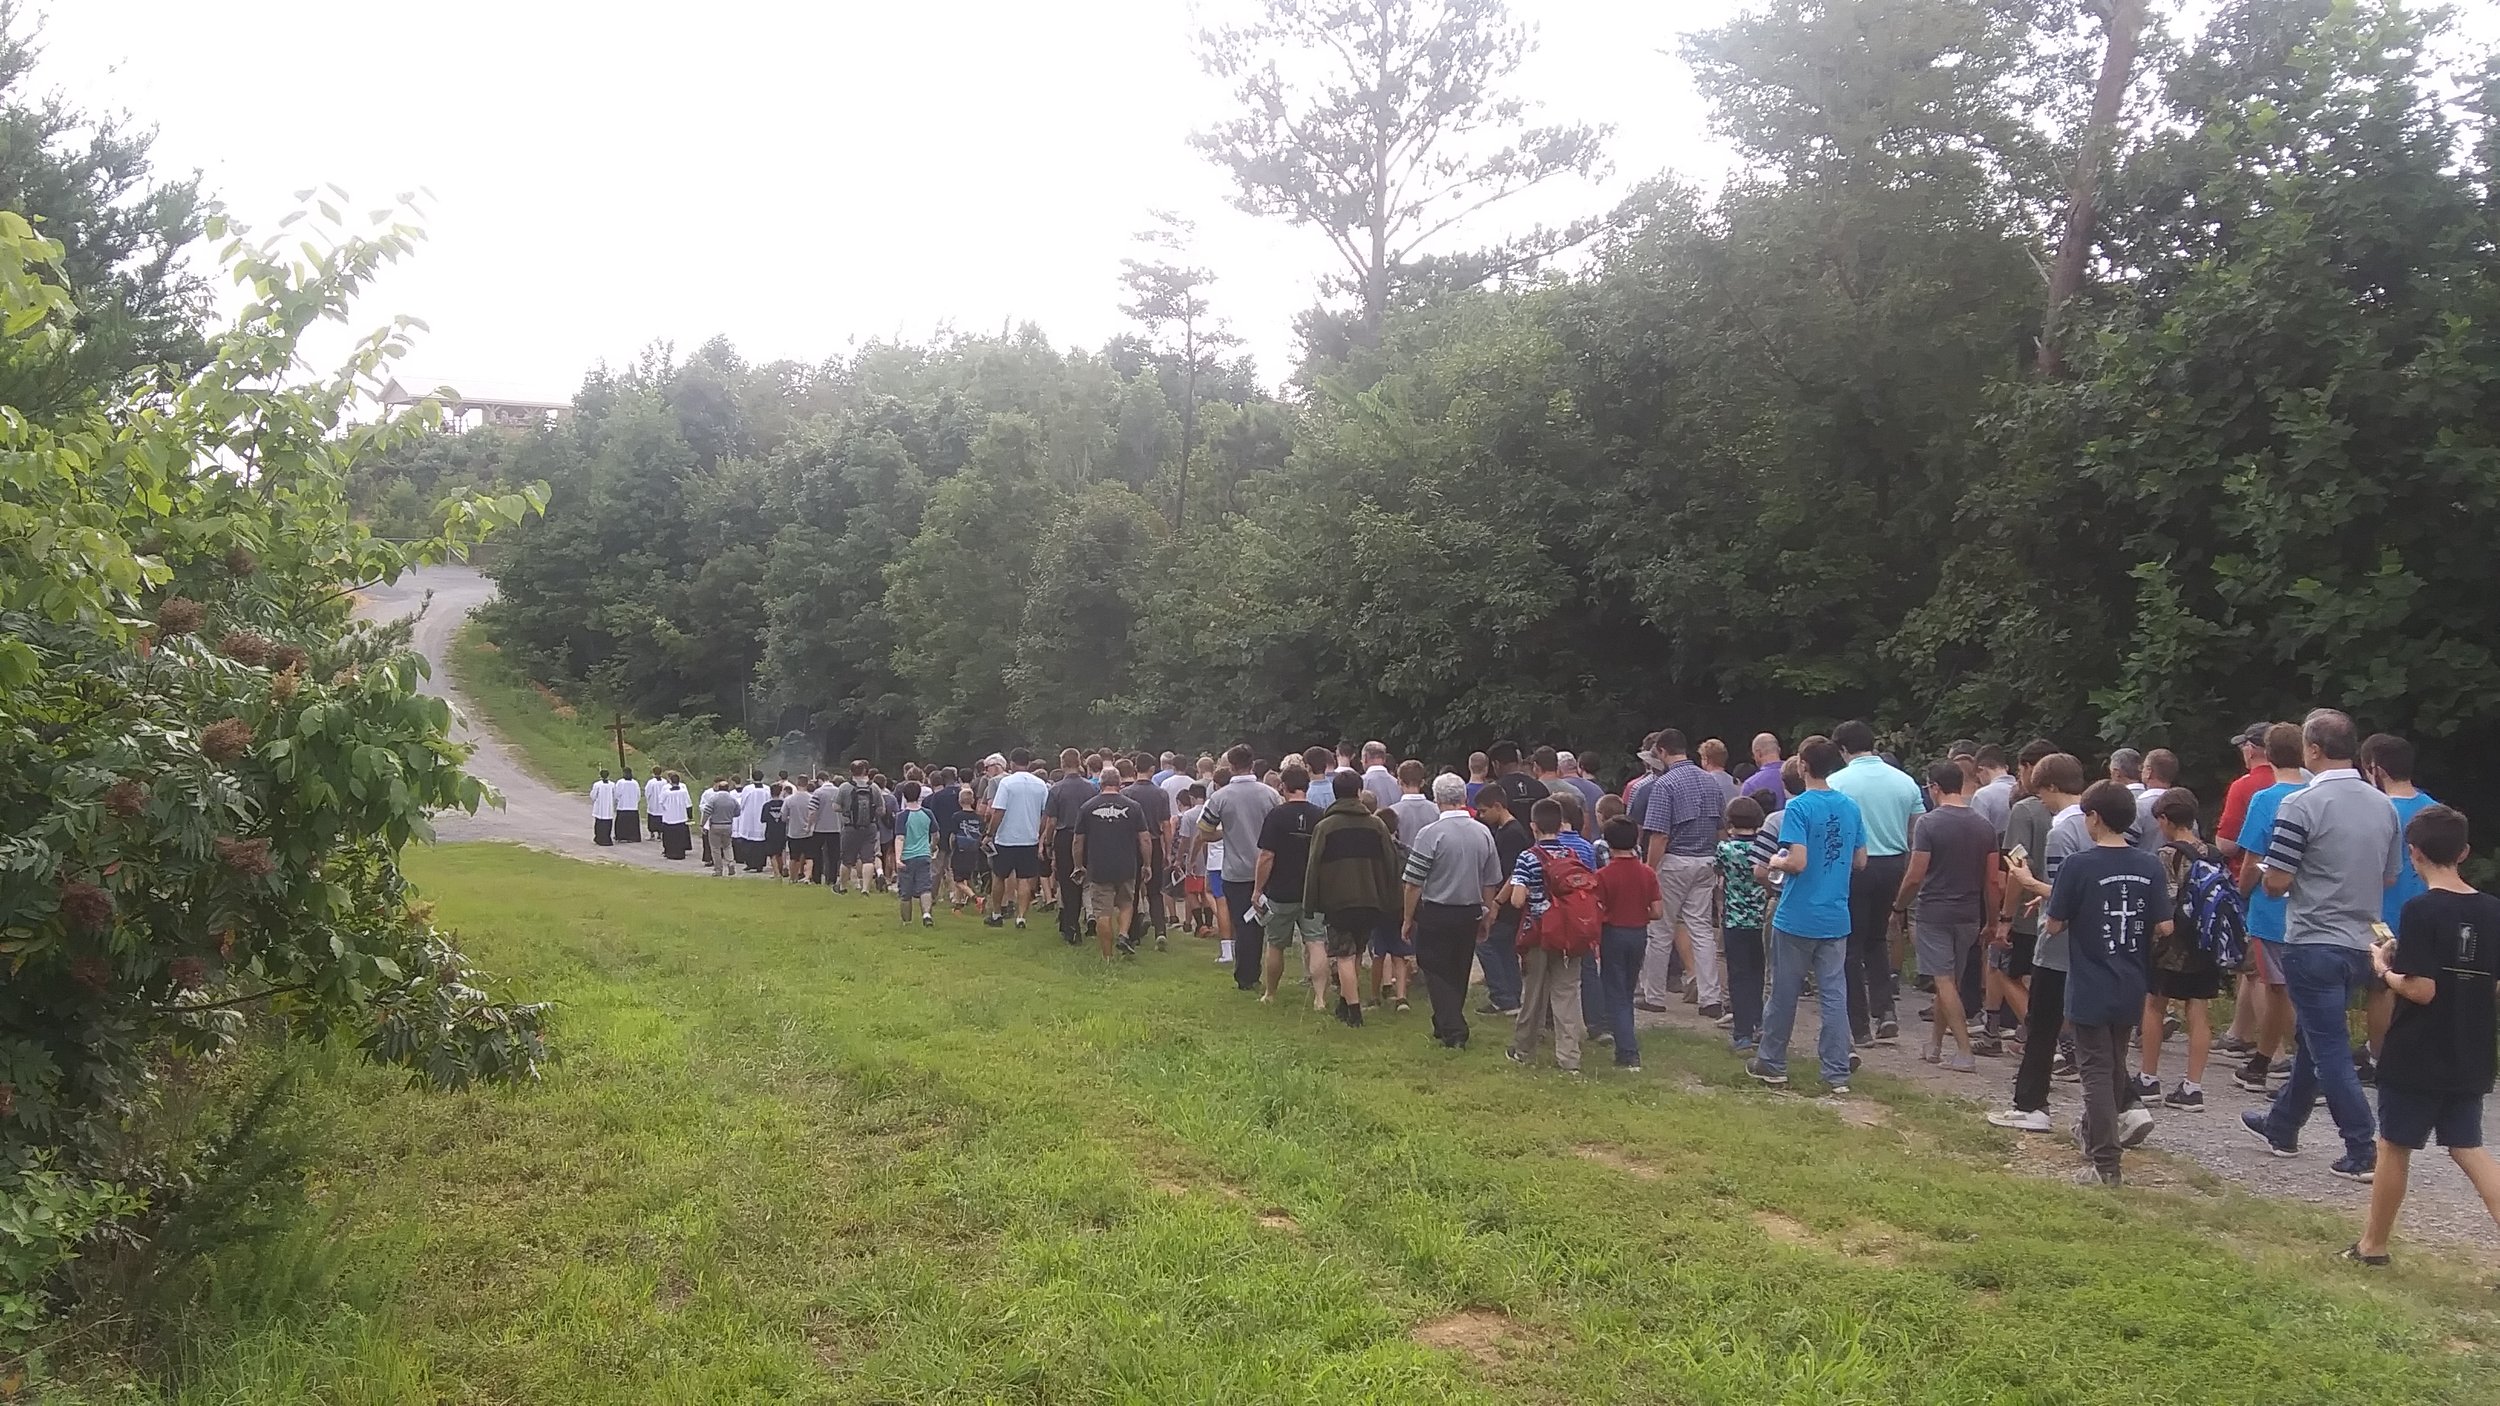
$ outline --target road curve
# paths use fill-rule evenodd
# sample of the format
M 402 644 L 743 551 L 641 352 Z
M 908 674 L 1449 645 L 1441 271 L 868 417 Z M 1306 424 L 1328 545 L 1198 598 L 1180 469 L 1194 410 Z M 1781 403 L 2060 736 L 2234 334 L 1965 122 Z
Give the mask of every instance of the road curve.
M 559 792 L 525 770 L 511 750 L 483 726 L 450 677 L 447 661 L 453 636 L 471 613 L 496 595 L 495 582 L 473 567 L 447 565 L 410 570 L 394 585 L 373 587 L 362 593 L 358 615 L 381 622 L 417 615 L 412 642 L 433 671 L 422 689 L 453 704 L 453 736 L 473 748 L 467 770 L 502 793 L 503 807 L 482 809 L 474 816 L 452 811 L 436 815 L 434 822 L 438 842 L 503 841 L 588 860 L 627 864 L 663 871 L 700 872 L 696 859 L 666 862 L 656 841 L 606 847 L 593 844 L 587 776 L 578 792 Z

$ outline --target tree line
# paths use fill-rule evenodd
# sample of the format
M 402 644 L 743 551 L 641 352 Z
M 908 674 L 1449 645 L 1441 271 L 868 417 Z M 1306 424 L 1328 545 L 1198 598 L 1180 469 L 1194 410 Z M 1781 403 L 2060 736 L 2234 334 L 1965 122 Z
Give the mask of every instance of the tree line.
M 1099 737 L 1146 744 L 1383 736 L 1404 753 L 1454 759 L 1495 734 L 1605 746 L 1672 720 L 1689 732 L 1815 729 L 1852 715 L 1897 720 L 1905 746 L 1970 735 L 2177 748 L 2195 769 L 2227 767 L 2229 730 L 2329 700 L 2422 742 L 2427 777 L 2493 790 L 2500 617 L 2475 519 L 2500 499 L 2500 217 L 2494 71 L 2438 57 L 2436 17 L 2378 0 L 2237 0 L 2188 33 L 2169 7 L 2053 0 L 1770 0 L 1682 49 L 1739 168 L 1715 193 L 1663 178 L 1589 222 L 1453 252 L 1435 214 L 1602 163 L 1604 131 L 1540 121 L 1502 91 L 1530 37 L 1490 0 L 1265 6 L 1262 19 L 1202 37 L 1209 69 L 1240 85 L 1244 116 L 1199 138 L 1250 208 L 1313 230 L 1347 261 L 1280 395 L 1228 351 L 1171 225 L 1129 270 L 1140 330 L 1096 350 L 1058 350 L 1037 330 L 872 347 L 820 367 L 747 365 L 725 344 L 588 378 L 568 424 L 492 443 L 502 481 L 546 478 L 553 503 L 495 565 L 507 598 L 489 628 L 547 678 L 600 690 L 635 709 L 810 731 L 831 756 L 969 755 L 1017 740 Z M 1446 138 L 1412 177 L 1365 185 L 1383 154 Z M 1317 55 L 1348 56 L 1344 81 L 1289 84 Z

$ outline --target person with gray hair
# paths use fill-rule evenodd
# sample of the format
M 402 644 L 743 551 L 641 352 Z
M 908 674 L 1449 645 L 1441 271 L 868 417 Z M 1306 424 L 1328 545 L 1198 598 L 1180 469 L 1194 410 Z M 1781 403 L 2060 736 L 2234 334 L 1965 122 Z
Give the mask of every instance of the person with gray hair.
M 1440 814 L 1408 844 L 1403 871 L 1403 933 L 1424 979 L 1432 1013 L 1432 1034 L 1445 1048 L 1464 1048 L 1470 1036 L 1464 1005 L 1476 946 L 1489 926 L 1494 898 L 1505 880 L 1492 832 L 1468 811 L 1467 781 L 1445 772 L 1434 779 L 1429 793 Z
M 2394 809 L 2358 769 L 2359 735 L 2349 716 L 2321 708 L 2308 715 L 2300 730 L 2309 783 L 2283 799 L 2272 821 L 2259 873 L 2266 894 L 2287 900 L 2279 959 L 2296 1035 L 2292 1072 L 2268 1108 L 2244 1112 L 2243 1124 L 2277 1156 L 2296 1156 L 2301 1130 L 2322 1094 L 2346 1149 L 2328 1170 L 2347 1180 L 2371 1182 L 2377 1159 L 2375 1120 L 2351 1055 L 2346 1017 L 2353 995 L 2376 985 L 2370 955 L 2386 889 L 2398 879 L 2405 852 Z

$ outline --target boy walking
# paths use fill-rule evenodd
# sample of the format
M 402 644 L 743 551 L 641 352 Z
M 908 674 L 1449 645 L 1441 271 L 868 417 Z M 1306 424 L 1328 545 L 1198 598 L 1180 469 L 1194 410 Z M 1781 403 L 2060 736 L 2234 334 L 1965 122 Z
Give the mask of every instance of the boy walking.
M 1852 877 L 1866 862 L 1864 823 L 1856 801 L 1830 787 L 1829 780 L 1845 763 L 1838 745 L 1819 739 L 1802 748 L 1807 787 L 1782 811 L 1779 852 L 1766 867 L 1786 877 L 1771 930 L 1772 1003 L 1765 1015 L 1759 1049 L 1746 1071 L 1764 1084 L 1786 1086 L 1788 1047 L 1803 986 L 1809 972 L 1814 980 L 1820 1016 L 1818 1047 L 1822 1077 L 1830 1093 L 1845 1094 L 1859 1059 L 1851 1049 L 1846 961 L 1851 930 L 1850 896 Z
M 2120 1106 L 2128 1101 L 2126 1052 L 2143 1009 L 2148 983 L 2148 954 L 2153 941 L 2172 930 L 2170 885 L 2159 860 L 2130 841 L 2137 814 L 2134 796 L 2123 784 L 2106 780 L 2092 785 L 2079 801 L 2091 845 L 2064 860 L 2052 887 L 2042 925 L 2045 933 L 2066 938 L 2065 1016 L 2076 1047 L 2085 1107 L 2077 1139 L 2092 1168 L 2077 1179 L 2115 1187 L 2120 1181 Z
M 2474 1186 L 2496 1223 L 2500 1223 L 2500 1167 L 2483 1146 L 2480 1105 L 2495 1083 L 2495 973 L 2500 971 L 2500 898 L 2474 890 L 2457 869 L 2468 854 L 2466 817 L 2435 803 L 2415 813 L 2403 832 L 2410 860 L 2426 889 L 2404 905 L 2394 938 L 2373 946 L 2371 959 L 2376 978 L 2398 998 L 2379 1063 L 2377 1160 L 2369 1210 L 2361 1239 L 2343 1252 L 2345 1258 L 2377 1267 L 2389 1263 L 2387 1242 L 2406 1192 L 2410 1155 L 2435 1136 Z
M 892 858 L 898 882 L 901 921 L 909 923 L 915 898 L 918 902 L 922 926 L 933 926 L 934 885 L 932 843 L 935 827 L 934 816 L 921 805 L 922 791 L 920 782 L 904 781 L 898 793 L 900 808 L 896 815 Z
M 1534 844 L 1517 859 L 1505 897 L 1506 905 L 1521 910 L 1518 941 L 1523 967 L 1523 1004 L 1506 1057 L 1516 1064 L 1530 1063 L 1550 1018 L 1553 1025 L 1556 1064 L 1567 1073 L 1578 1073 L 1584 1028 L 1579 983 L 1589 944 L 1578 941 L 1550 911 L 1567 895 L 1595 887 L 1595 849 L 1581 835 L 1563 830 L 1563 805 L 1550 795 L 1529 807 Z

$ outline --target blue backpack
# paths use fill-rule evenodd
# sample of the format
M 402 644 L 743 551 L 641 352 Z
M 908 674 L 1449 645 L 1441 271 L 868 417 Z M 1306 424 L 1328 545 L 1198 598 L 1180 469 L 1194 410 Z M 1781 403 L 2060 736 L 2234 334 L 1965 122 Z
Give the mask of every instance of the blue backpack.
M 2247 903 L 2228 867 L 2209 855 L 2177 845 L 2185 862 L 2176 902 L 2177 920 L 2193 932 L 2197 948 L 2226 973 L 2237 969 L 2247 958 Z

